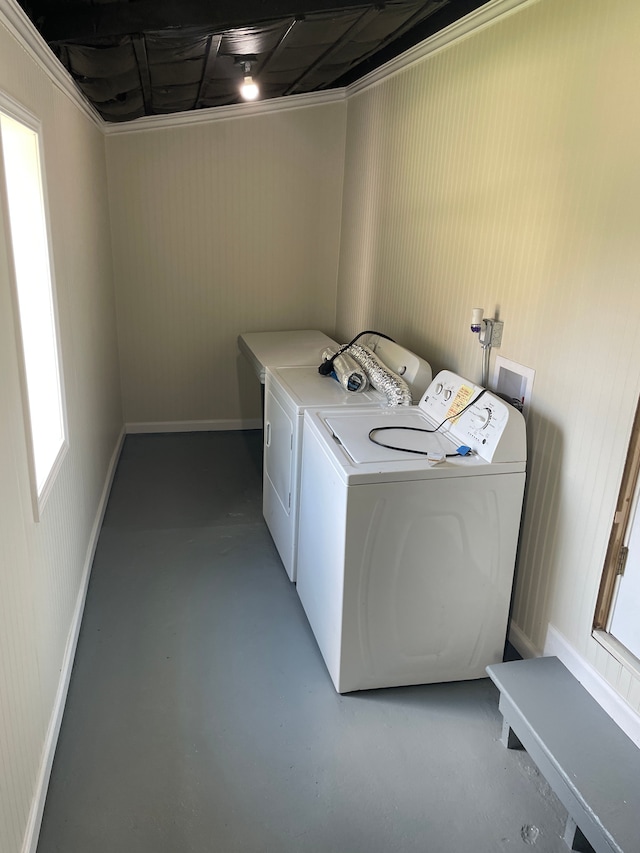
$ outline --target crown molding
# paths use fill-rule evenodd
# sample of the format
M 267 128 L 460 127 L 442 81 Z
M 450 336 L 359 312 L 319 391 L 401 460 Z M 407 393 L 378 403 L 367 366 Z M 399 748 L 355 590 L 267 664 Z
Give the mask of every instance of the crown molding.
M 345 88 L 331 90 L 271 99 L 264 101 L 256 101 L 225 106 L 208 108 L 166 115 L 148 116 L 121 123 L 103 123 L 103 130 L 106 135 L 116 135 L 153 130 L 182 127 L 225 120 L 243 118 L 338 102 L 345 100 Z
M 76 86 L 71 76 L 53 53 L 16 0 L 0 0 L 0 21 L 30 56 L 48 75 L 54 84 L 106 135 L 110 135 L 189 126 L 217 121 L 250 117 L 343 101 L 384 81 L 443 49 L 494 23 L 498 20 L 540 0 L 492 0 L 349 86 L 343 88 L 260 101 L 157 116 L 148 116 L 128 122 L 116 123 L 105 122 Z
M 79 91 L 71 76 L 56 57 L 23 10 L 15 0 L 0 0 L 0 24 L 4 26 L 36 64 L 43 69 L 52 82 L 99 128 L 103 129 L 105 123 L 100 115 Z

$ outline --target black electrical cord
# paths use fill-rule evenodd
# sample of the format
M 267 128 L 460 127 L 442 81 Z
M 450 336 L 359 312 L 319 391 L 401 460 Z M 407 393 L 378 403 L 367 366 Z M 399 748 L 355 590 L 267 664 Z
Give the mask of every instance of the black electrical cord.
M 369 330 L 358 333 L 349 343 L 339 348 L 337 352 L 329 359 L 321 364 L 318 368 L 318 372 L 323 375 L 330 375 L 334 368 L 334 360 L 352 345 L 361 337 L 365 335 L 376 335 L 395 343 L 394 339 L 380 332 Z
M 428 429 L 408 426 L 382 426 L 371 429 L 368 435 L 370 441 L 384 448 L 420 455 L 428 455 L 429 451 L 424 451 L 390 445 L 382 442 L 373 437 L 374 433 L 391 430 L 401 430 L 412 431 L 431 434 L 437 432 L 447 421 L 460 416 L 473 405 L 486 393 L 486 389 L 482 389 L 479 394 L 460 410 L 446 417 L 439 425 L 432 429 Z M 457 452 L 452 454 L 444 454 L 447 458 L 467 455 L 472 451 L 464 445 L 459 448 Z M 460 452 L 463 448 L 467 451 L 463 453 Z

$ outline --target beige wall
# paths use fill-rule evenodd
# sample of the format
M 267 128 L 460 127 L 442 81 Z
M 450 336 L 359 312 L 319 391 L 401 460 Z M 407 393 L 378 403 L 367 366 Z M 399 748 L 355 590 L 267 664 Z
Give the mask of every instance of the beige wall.
M 107 136 L 107 149 L 124 409 L 127 423 L 238 421 L 259 415 L 259 387 L 246 362 L 238 357 L 237 336 L 246 331 L 316 328 L 331 334 L 334 325 L 343 169 L 346 105 L 341 102 L 242 118 Z
M 471 308 L 484 307 L 488 317 L 498 312 L 505 325 L 501 354 L 536 370 L 529 434 L 528 484 L 513 617 L 517 634 L 530 648 L 544 649 L 550 622 L 577 652 L 603 674 L 636 711 L 640 708 L 640 684 L 591 638 L 590 629 L 606 545 L 640 385 L 639 284 L 640 262 L 640 115 L 636 82 L 640 79 L 640 5 L 623 0 L 540 0 L 349 99 L 337 319 L 338 338 L 346 339 L 359 328 L 379 327 L 413 347 L 437 368 L 451 367 L 479 382 L 481 374 L 481 349 L 469 330 Z
M 481 348 L 468 330 L 470 310 L 479 305 L 506 322 L 501 353 L 537 371 L 529 432 L 529 477 L 514 610 L 516 632 L 526 645 L 542 650 L 550 623 L 638 711 L 640 684 L 589 637 L 604 551 L 640 385 L 640 339 L 634 326 L 639 312 L 640 124 L 635 83 L 639 77 L 640 9 L 626 0 L 538 0 L 346 101 L 278 113 L 106 136 L 54 83 L 0 22 L 0 87 L 43 120 L 71 446 L 41 523 L 32 521 L 5 246 L 0 237 L 0 669 L 0 850 L 17 853 L 37 819 L 38 782 L 51 740 L 60 676 L 81 604 L 92 538 L 122 421 L 120 379 L 126 420 L 133 423 L 226 421 L 237 424 L 258 414 L 257 383 L 236 353 L 236 334 L 249 330 L 310 327 L 334 332 L 344 339 L 364 327 L 380 327 L 430 360 L 479 380 Z M 120 369 L 116 362 L 116 326 L 112 276 L 116 287 Z M 251 238 L 247 248 L 238 238 L 245 230 Z
M 55 740 L 55 729 L 61 706 L 64 675 L 72 649 L 86 581 L 92 538 L 109 469 L 122 426 L 116 338 L 103 134 L 53 83 L 6 27 L 0 14 L 0 89 L 41 119 L 52 231 L 67 404 L 70 448 L 39 523 L 33 521 L 30 492 L 4 225 L 0 216 L 0 490 L 0 849 L 5 853 L 27 852 L 37 830 L 47 765 Z

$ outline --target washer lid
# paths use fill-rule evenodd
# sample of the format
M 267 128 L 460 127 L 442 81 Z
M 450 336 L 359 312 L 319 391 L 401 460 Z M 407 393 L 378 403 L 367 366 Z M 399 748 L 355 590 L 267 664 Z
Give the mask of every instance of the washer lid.
M 357 416 L 351 415 L 330 415 L 325 422 L 333 437 L 356 464 L 406 462 L 412 459 L 418 466 L 428 463 L 427 453 L 432 452 L 447 454 L 456 454 L 457 446 L 449 438 L 441 433 L 423 432 L 432 429 L 434 425 L 415 409 L 401 410 L 396 408 L 391 411 L 379 412 L 358 412 Z M 391 447 L 380 446 L 369 438 L 370 432 L 381 426 L 385 429 L 374 433 L 374 437 L 383 444 Z

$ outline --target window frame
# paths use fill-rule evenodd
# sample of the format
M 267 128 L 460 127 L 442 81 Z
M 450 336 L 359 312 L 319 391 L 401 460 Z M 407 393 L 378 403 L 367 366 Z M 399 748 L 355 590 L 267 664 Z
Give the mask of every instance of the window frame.
M 33 132 L 36 140 L 45 234 L 52 310 L 52 329 L 60 396 L 60 409 L 62 432 L 62 440 L 44 481 L 38 490 L 31 409 L 30 405 L 23 334 L 10 214 L 4 157 L 0 138 L 0 198 L 3 232 L 6 247 L 7 269 L 11 294 L 13 327 L 17 348 L 17 357 L 31 498 L 34 521 L 39 522 L 69 448 L 69 437 L 64 367 L 62 355 L 57 292 L 45 165 L 42 122 L 6 93 L 0 91 L 0 112 Z
M 609 632 L 621 563 L 625 558 L 623 551 L 632 517 L 636 492 L 640 487 L 640 398 L 636 410 L 629 440 L 626 458 L 603 568 L 593 621 L 593 638 L 605 648 L 621 663 L 634 672 L 640 672 L 640 660 Z

